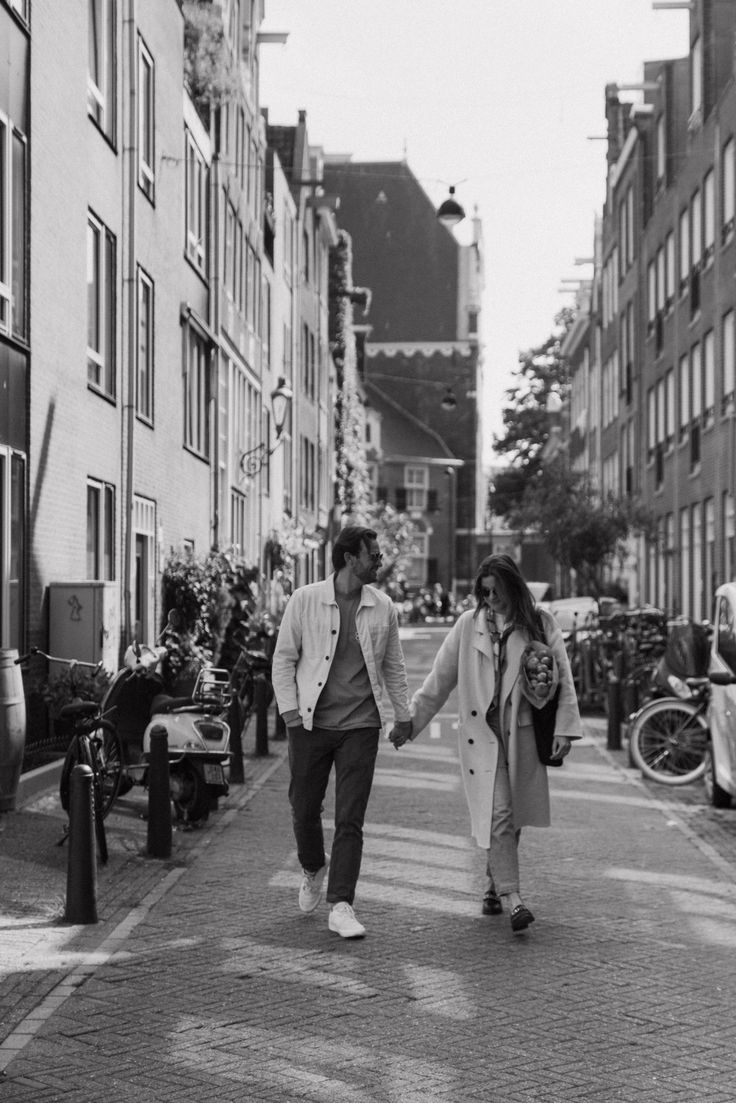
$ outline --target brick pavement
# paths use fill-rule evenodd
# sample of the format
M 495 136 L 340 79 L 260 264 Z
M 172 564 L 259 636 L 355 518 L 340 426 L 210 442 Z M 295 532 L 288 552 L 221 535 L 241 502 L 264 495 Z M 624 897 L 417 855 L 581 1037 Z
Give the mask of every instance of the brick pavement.
M 0 1097 L 4 1103 L 91 1103 L 102 1095 L 121 1103 L 180 1099 L 275 1103 L 416 1103 L 420 1100 L 572 1103 L 576 1100 L 729 1103 L 736 1097 L 736 1071 L 732 1051 L 736 1012 L 732 959 L 736 936 L 734 867 L 727 845 L 736 823 L 721 812 L 704 839 L 698 834 L 697 795 L 650 789 L 624 766 L 622 753 L 606 753 L 603 722 L 587 722 L 588 737 L 560 771 L 552 772 L 554 827 L 525 833 L 521 847 L 523 891 L 538 920 L 525 935 L 512 937 L 506 918 L 481 917 L 482 855 L 467 839 L 467 816 L 457 777 L 451 702 L 436 727 L 401 752 L 382 746 L 366 832 L 366 848 L 356 907 L 369 932 L 364 942 L 346 943 L 327 931 L 325 905 L 310 917 L 296 910 L 298 873 L 285 800 L 289 773 L 278 756 L 261 764 L 259 777 L 230 798 L 204 831 L 180 840 L 171 863 L 153 863 L 132 852 L 116 852 L 118 887 L 102 874 L 101 923 L 94 927 L 59 927 L 27 910 L 2 932 L 21 930 L 36 951 L 0 984 L 4 1006 L 8 984 L 35 995 L 2 1029 Z

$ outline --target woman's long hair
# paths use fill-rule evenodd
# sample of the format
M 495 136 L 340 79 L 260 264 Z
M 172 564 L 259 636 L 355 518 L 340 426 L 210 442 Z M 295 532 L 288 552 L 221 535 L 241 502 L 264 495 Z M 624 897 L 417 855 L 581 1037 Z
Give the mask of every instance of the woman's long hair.
M 515 626 L 527 632 L 531 639 L 543 639 L 544 636 L 540 618 L 530 591 L 515 560 L 507 554 L 500 553 L 490 555 L 483 559 L 477 570 L 473 591 L 477 604 L 474 616 L 478 615 L 485 603 L 481 581 L 491 575 L 495 575 L 504 587 L 511 607 L 509 617 Z

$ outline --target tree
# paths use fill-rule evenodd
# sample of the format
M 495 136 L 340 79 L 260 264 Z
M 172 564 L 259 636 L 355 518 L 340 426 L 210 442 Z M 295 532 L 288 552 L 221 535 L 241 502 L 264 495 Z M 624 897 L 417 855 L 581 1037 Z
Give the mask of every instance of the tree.
M 513 463 L 507 470 L 499 474 L 490 490 L 489 501 L 491 512 L 498 516 L 506 516 L 521 503 L 526 483 L 534 478 L 540 472 L 542 452 L 550 433 L 550 419 L 547 409 L 547 398 L 553 392 L 564 400 L 569 392 L 569 369 L 561 353 L 561 345 L 575 315 L 571 308 L 564 308 L 555 318 L 555 329 L 542 345 L 519 354 L 519 366 L 514 374 L 518 381 L 506 391 L 507 403 L 503 409 L 504 436 L 496 439 L 493 449 L 497 454 L 508 457 Z
M 533 530 L 543 535 L 551 555 L 565 569 L 576 571 L 580 590 L 597 597 L 602 593 L 605 571 L 617 558 L 622 562 L 627 553 L 626 540 L 632 534 L 644 533 L 649 539 L 656 538 L 653 515 L 634 501 L 609 494 L 601 498 L 586 475 L 570 470 L 565 455 L 558 455 L 538 471 L 534 479 L 528 481 L 520 504 L 511 513 L 509 519 L 512 526 L 521 530 Z

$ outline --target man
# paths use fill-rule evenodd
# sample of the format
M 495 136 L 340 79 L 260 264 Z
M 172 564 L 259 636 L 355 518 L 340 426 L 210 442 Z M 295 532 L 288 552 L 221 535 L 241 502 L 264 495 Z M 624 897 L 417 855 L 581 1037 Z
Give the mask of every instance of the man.
M 362 938 L 366 929 L 356 918 L 353 905 L 362 856 L 364 818 L 371 789 L 381 728 L 391 720 L 383 701 L 383 689 L 387 692 L 400 733 L 411 734 L 407 675 L 399 638 L 397 613 L 390 597 L 374 587 L 382 557 L 375 531 L 356 525 L 343 528 L 332 550 L 334 572 L 327 580 L 298 588 L 287 602 L 275 649 L 272 678 L 278 707 L 287 727 L 291 776 L 289 795 L 299 860 L 304 871 L 298 901 L 302 911 L 313 912 L 319 904 L 328 863 L 327 902 L 331 905 L 328 928 L 344 938 Z M 335 768 L 335 830 L 330 860 L 325 853 L 321 814 L 323 801 L 333 764 Z

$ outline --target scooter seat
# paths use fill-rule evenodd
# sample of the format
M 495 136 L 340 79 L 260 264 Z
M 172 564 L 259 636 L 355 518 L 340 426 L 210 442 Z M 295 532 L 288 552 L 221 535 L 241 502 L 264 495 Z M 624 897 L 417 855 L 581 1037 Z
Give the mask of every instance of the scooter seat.
M 187 708 L 191 709 L 195 706 L 191 696 L 183 697 L 171 697 L 167 695 L 158 695 L 153 700 L 151 704 L 151 717 L 160 714 L 166 714 Z

